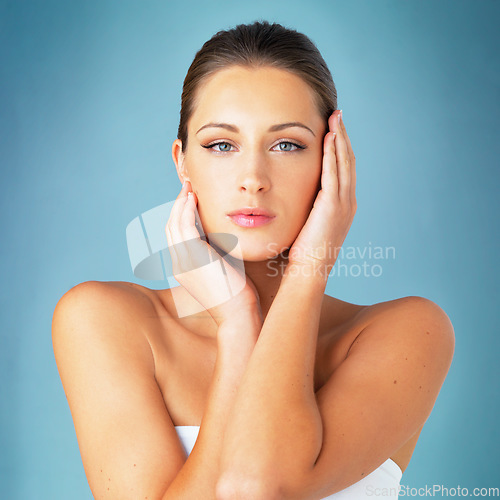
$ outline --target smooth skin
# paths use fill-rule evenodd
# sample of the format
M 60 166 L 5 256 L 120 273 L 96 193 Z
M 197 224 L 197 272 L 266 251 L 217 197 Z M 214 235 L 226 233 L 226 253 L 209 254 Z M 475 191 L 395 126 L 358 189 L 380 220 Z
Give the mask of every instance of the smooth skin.
M 312 90 L 297 76 L 279 69 L 231 67 L 212 75 L 199 91 L 196 109 L 188 125 L 188 148 L 183 154 L 179 139 L 173 143 L 173 158 L 183 185 L 166 228 L 170 245 L 199 237 L 194 221 L 197 209 L 205 233 L 229 232 L 237 236 L 245 264 L 239 295 L 205 311 L 179 318 L 178 305 L 209 304 L 213 283 L 203 270 L 178 276 L 181 287 L 156 291 L 132 284 L 89 282 L 74 287 L 58 302 L 53 319 L 53 342 L 57 363 L 73 417 L 85 471 L 95 499 L 320 499 L 355 483 L 390 457 L 404 470 L 408 464 L 420 432 L 431 411 L 451 363 L 454 347 L 453 327 L 445 313 L 435 303 L 420 297 L 409 297 L 367 306 L 347 303 L 324 294 L 328 272 L 335 263 L 335 256 L 318 250 L 342 246 L 356 211 L 354 154 L 340 112 L 333 112 L 326 127 L 316 109 Z M 262 206 L 277 215 L 270 224 L 257 228 L 237 227 L 226 214 L 244 206 Z M 197 442 L 189 458 L 184 455 L 174 425 L 202 425 Z M 283 274 L 270 273 L 270 265 L 285 262 Z M 289 126 L 271 130 L 272 126 L 294 122 L 309 127 Z M 291 246 L 288 261 L 276 250 Z

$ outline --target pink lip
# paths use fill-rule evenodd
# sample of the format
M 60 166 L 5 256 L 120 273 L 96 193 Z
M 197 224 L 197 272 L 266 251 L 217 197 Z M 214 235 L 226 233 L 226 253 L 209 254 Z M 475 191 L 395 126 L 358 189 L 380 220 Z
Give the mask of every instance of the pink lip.
M 254 227 L 259 227 L 269 223 L 275 216 L 269 212 L 263 209 L 256 207 L 249 207 L 236 210 L 228 214 L 228 215 L 234 223 L 241 227 L 245 227 L 249 228 Z

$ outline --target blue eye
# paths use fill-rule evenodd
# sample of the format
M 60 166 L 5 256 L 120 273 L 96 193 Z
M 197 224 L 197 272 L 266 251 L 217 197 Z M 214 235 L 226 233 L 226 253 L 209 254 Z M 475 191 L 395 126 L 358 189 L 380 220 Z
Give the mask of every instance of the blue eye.
M 289 152 L 294 151 L 298 149 L 305 149 L 305 147 L 288 141 L 283 141 L 279 143 L 274 147 L 279 147 L 279 151 L 285 152 Z
M 273 147 L 272 150 L 282 152 L 292 152 L 297 150 L 301 150 L 307 147 L 290 141 L 282 141 Z M 227 153 L 232 152 L 233 145 L 227 142 L 222 141 L 205 145 L 202 145 L 203 148 L 211 150 L 217 153 Z
M 225 152 L 230 152 L 232 145 L 226 142 L 221 142 L 213 145 L 214 146 L 219 146 L 219 147 L 218 151 Z
M 232 145 L 230 143 L 226 142 L 216 142 L 218 143 L 214 143 L 206 145 L 202 145 L 203 148 L 210 149 L 214 151 L 214 152 L 223 153 L 230 152 L 231 150 Z M 219 148 L 217 149 L 213 149 L 217 146 L 219 146 Z

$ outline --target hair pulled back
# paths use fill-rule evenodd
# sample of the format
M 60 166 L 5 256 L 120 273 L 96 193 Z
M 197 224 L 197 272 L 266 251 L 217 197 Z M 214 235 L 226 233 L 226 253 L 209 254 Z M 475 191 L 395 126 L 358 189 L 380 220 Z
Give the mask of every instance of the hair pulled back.
M 276 23 L 271 24 L 266 21 L 257 21 L 252 24 L 241 24 L 232 29 L 220 31 L 204 44 L 196 54 L 184 80 L 181 102 L 180 120 L 177 137 L 182 141 L 182 151 L 185 152 L 187 147 L 187 126 L 196 104 L 196 91 L 205 80 L 218 71 L 236 65 L 255 68 L 267 66 L 288 71 L 300 77 L 313 89 L 318 109 L 326 122 L 333 111 L 337 109 L 337 92 L 330 71 L 315 44 L 305 35 Z

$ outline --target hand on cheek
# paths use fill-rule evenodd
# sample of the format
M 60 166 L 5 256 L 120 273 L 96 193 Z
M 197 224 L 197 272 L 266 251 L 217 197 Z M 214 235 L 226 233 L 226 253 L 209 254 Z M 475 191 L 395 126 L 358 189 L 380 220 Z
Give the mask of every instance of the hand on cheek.
M 355 159 L 340 111 L 335 111 L 328 120 L 329 130 L 324 137 L 321 182 L 321 188 L 317 196 L 308 219 L 290 250 L 289 257 L 289 266 L 298 266 L 304 268 L 304 276 L 311 276 L 311 267 L 314 274 L 326 279 L 334 264 L 340 248 L 346 237 L 356 211 L 355 186 Z

